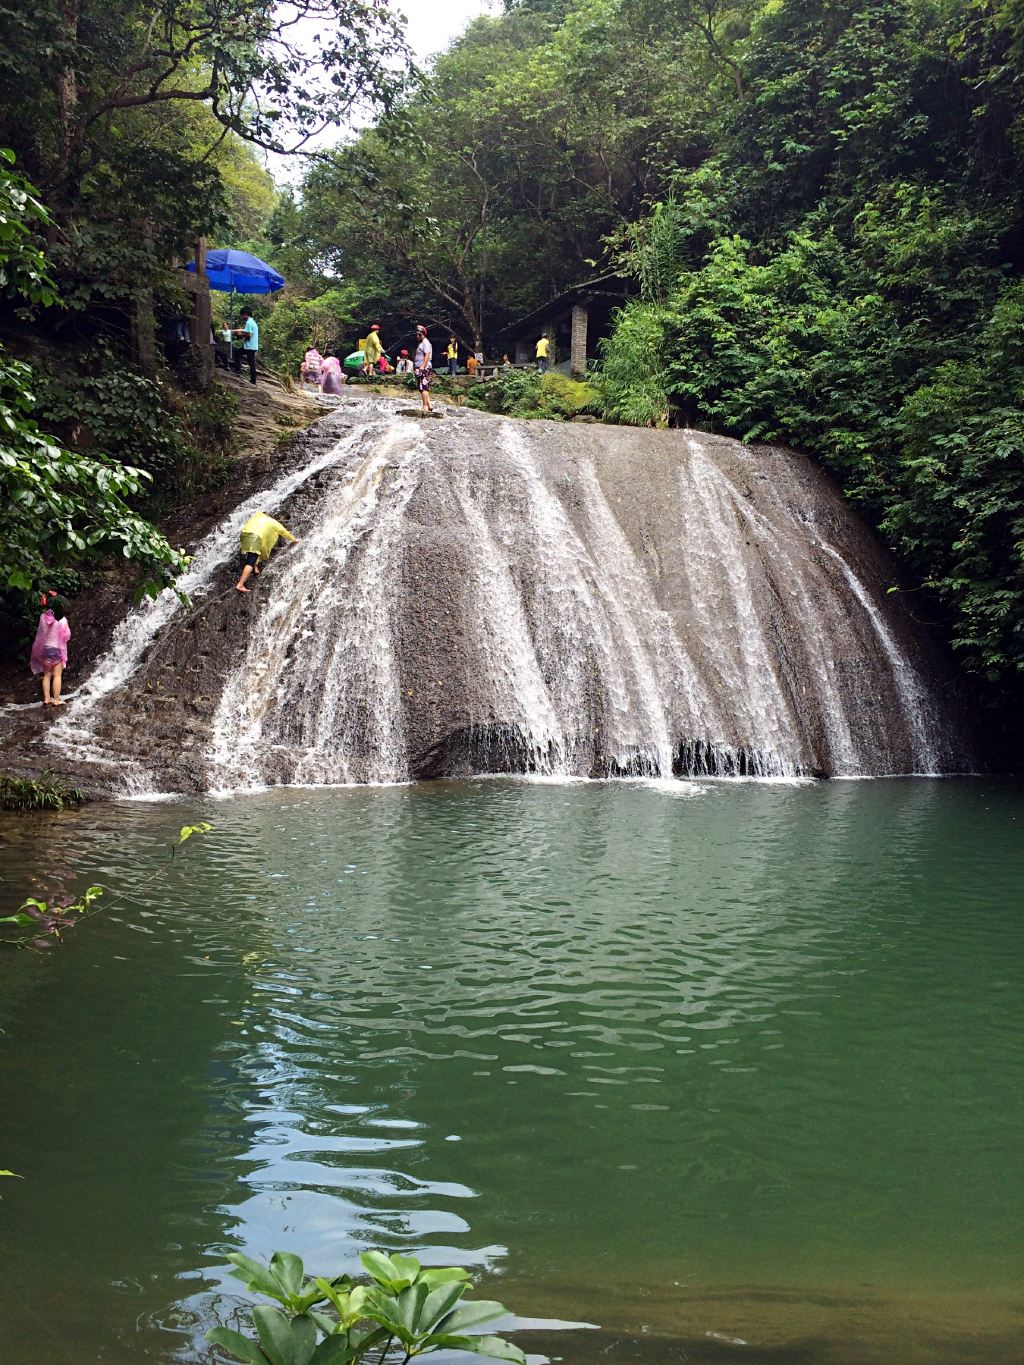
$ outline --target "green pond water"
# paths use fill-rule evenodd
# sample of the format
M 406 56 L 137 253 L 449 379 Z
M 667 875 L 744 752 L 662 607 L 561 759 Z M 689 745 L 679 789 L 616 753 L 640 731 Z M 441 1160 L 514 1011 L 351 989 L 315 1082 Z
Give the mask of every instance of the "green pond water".
M 75 930 L 57 953 L 0 955 L 0 1162 L 25 1176 L 0 1188 L 0 1360 L 9 1365 L 199 1361 L 202 1331 L 245 1297 L 225 1271 L 225 1252 L 296 1249 L 320 1274 L 353 1267 L 358 1249 L 377 1244 L 476 1269 L 482 1292 L 502 1298 L 529 1325 L 518 1339 L 532 1355 L 570 1362 L 776 1362 L 780 1365 L 908 1365 L 1021 1360 L 1024 1183 L 1024 1031 L 1021 1027 L 1024 786 L 977 780 L 817 784 L 546 784 L 506 781 L 327 791 L 291 790 L 188 804 L 126 804 L 0 823 L 4 906 L 104 883 L 137 888 L 185 821 L 212 819 L 215 831 L 186 845 L 162 878 Z

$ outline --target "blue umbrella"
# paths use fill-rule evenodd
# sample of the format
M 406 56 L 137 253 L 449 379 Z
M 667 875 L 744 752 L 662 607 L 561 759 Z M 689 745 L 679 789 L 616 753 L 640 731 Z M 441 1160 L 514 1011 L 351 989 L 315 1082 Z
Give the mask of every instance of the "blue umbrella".
M 216 249 L 208 252 L 206 258 L 206 273 L 211 289 L 224 292 L 236 292 L 251 295 L 260 295 L 274 292 L 284 287 L 285 279 L 265 262 L 248 253 L 232 249 Z M 195 262 L 188 264 L 187 270 L 195 272 Z

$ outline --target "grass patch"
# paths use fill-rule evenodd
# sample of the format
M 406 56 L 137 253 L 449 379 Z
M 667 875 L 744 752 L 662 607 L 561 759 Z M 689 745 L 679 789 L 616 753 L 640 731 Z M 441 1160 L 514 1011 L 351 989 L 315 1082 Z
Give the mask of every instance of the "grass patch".
M 87 799 L 83 792 L 60 779 L 47 769 L 38 779 L 20 778 L 0 773 L 0 810 L 23 813 L 47 810 L 61 810 L 82 805 Z

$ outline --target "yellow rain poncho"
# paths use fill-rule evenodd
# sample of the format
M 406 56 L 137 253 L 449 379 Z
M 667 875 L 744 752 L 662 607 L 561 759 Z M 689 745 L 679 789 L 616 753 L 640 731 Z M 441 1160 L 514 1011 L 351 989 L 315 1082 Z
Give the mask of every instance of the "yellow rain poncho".
M 363 349 L 366 363 L 375 365 L 380 358 L 383 350 L 379 336 L 377 332 L 371 331 L 367 337 L 360 342 L 361 349 Z
M 292 543 L 297 539 L 281 524 L 262 512 L 257 512 L 245 523 L 241 531 L 241 554 L 257 553 L 261 564 L 266 563 L 279 538 L 283 537 Z

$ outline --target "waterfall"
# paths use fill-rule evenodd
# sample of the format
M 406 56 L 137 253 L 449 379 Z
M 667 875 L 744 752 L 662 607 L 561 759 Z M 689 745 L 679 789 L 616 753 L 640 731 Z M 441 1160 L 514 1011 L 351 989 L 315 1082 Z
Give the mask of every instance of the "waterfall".
M 186 610 L 170 592 L 128 616 L 71 710 L 50 731 L 65 753 L 118 755 L 133 784 L 164 790 L 171 783 L 225 790 L 279 783 L 390 782 L 492 770 L 580 776 L 880 774 L 961 770 L 970 762 L 941 697 L 942 665 L 920 630 L 884 593 L 890 562 L 823 475 L 799 455 L 698 434 L 517 422 L 451 409 L 442 422 L 411 419 L 389 402 L 346 397 L 323 425 L 338 438 L 241 504 L 199 544 L 183 586 L 193 602 Z M 301 539 L 277 555 L 247 599 L 232 592 L 239 526 L 257 508 L 275 512 Z M 127 686 L 140 704 L 125 708 L 115 698 Z
M 261 785 L 282 780 L 311 784 L 392 781 L 404 776 L 399 674 L 392 632 L 403 512 L 417 481 L 418 463 L 427 456 L 419 429 L 407 423 L 384 430 L 346 483 L 323 496 L 324 518 L 281 566 L 274 594 L 249 637 L 245 652 L 226 684 L 214 720 L 210 775 L 214 787 Z M 381 496 L 381 482 L 388 464 L 403 459 L 398 476 Z

